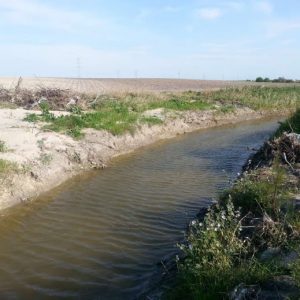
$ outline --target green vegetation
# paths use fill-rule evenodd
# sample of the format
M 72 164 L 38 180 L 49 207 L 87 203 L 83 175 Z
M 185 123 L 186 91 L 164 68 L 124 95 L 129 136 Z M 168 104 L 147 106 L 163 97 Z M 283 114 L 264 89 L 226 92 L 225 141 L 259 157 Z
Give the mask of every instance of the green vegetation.
M 280 208 L 286 200 L 286 187 L 282 171 L 279 167 L 270 174 L 269 179 L 262 179 L 257 174 L 253 174 L 236 183 L 233 188 L 227 191 L 221 196 L 219 204 L 212 208 L 206 216 L 203 222 L 193 221 L 187 238 L 187 244 L 179 246 L 184 253 L 185 259 L 177 263 L 179 272 L 177 287 L 169 298 L 176 299 L 227 299 L 228 292 L 241 282 L 245 284 L 257 284 L 262 283 L 276 275 L 286 274 L 286 270 L 278 264 L 260 261 L 256 254 L 262 249 L 269 247 L 288 247 L 289 232 L 290 224 L 281 221 L 288 217 L 280 215 Z M 258 218 L 268 215 L 277 221 L 248 236 L 243 235 L 243 229 L 246 224 L 242 221 L 250 212 Z
M 224 89 L 208 93 L 206 97 L 210 99 L 210 101 L 217 101 L 223 104 L 229 104 L 248 107 L 255 110 L 278 109 L 289 109 L 294 110 L 300 103 L 300 86 L 293 87 L 250 87 L 236 88 Z
M 300 133 L 300 109 L 296 109 L 298 110 L 289 118 L 284 122 L 281 125 L 277 131 L 276 130 L 275 137 L 281 136 L 280 135 L 285 131 L 286 132 L 291 132 Z
M 143 123 L 145 123 L 151 125 L 156 125 L 163 124 L 163 122 L 160 118 L 152 116 L 148 116 L 150 117 L 143 117 L 139 120 Z
M 238 284 L 253 285 L 262 284 L 278 275 L 286 275 L 291 276 L 300 288 L 300 258 L 287 265 L 272 257 L 265 260 L 261 259 L 261 254 L 267 249 L 280 249 L 282 254 L 293 250 L 300 253 L 300 217 L 299 212 L 291 202 L 291 195 L 299 193 L 298 178 L 295 182 L 290 166 L 281 164 L 278 156 L 273 162 L 271 167 L 258 169 L 245 174 L 229 189 L 221 194 L 218 204 L 211 207 L 203 221 L 195 220 L 190 225 L 185 244 L 178 245 L 183 253 L 183 259 L 177 261 L 178 267 L 177 286 L 166 297 L 172 299 L 229 299 L 229 294 Z M 280 133 L 287 129 L 291 130 L 299 127 L 300 115 L 298 110 L 288 121 L 282 124 L 278 132 Z
M 241 230 L 240 213 L 229 200 L 226 206 L 222 207 L 218 206 L 208 212 L 203 222 L 193 221 L 190 228 L 190 232 L 187 238 L 188 244 L 179 246 L 186 256 L 184 262 L 179 262 L 179 286 L 174 294 L 173 293 L 171 299 L 214 299 L 223 298 L 225 292 L 238 283 L 242 275 L 249 284 L 253 279 L 257 273 L 261 278 L 265 278 L 269 271 L 268 268 L 264 268 L 255 260 L 248 262 L 245 258 L 248 251 L 249 244 L 237 236 Z
M 282 205 L 286 200 L 288 188 L 286 185 L 286 174 L 284 169 L 279 166 L 279 162 L 277 161 L 273 164 L 273 169 L 267 175 L 267 180 L 261 180 L 260 176 L 254 171 L 242 180 L 236 182 L 231 189 L 223 193 L 220 197 L 220 203 L 225 203 L 229 197 L 235 206 L 236 207 L 240 207 L 243 213 L 245 214 L 250 211 L 257 214 L 264 212 L 268 213 L 271 217 L 276 217 L 279 212 Z
M 258 82 L 265 82 L 282 83 L 289 83 L 298 82 L 291 79 L 287 79 L 283 77 L 280 77 L 276 79 L 272 79 L 271 81 L 271 79 L 267 77 L 265 78 L 261 77 L 257 77 L 255 81 Z
M 277 109 L 275 110 L 288 109 L 295 110 L 300 100 L 300 86 L 293 87 L 254 87 L 232 88 L 223 89 L 215 91 L 207 91 L 201 92 L 189 91 L 177 94 L 164 93 L 160 94 L 138 94 L 130 93 L 123 95 L 104 95 L 91 99 L 86 99 L 85 107 L 88 110 L 84 112 L 81 107 L 75 106 L 69 108 L 70 115 L 56 117 L 50 112 L 48 103 L 44 102 L 40 104 L 42 114 L 28 114 L 25 120 L 31 122 L 36 122 L 40 121 L 49 123 L 43 128 L 50 130 L 67 133 L 75 138 L 79 138 L 83 136 L 82 129 L 87 128 L 91 128 L 99 130 L 106 130 L 116 135 L 126 132 L 133 132 L 139 124 L 145 124 L 154 125 L 163 123 L 162 118 L 144 116 L 145 111 L 157 109 L 162 109 L 162 115 L 169 111 L 186 111 L 207 110 L 211 109 L 221 113 L 229 113 L 234 111 L 238 107 L 247 107 L 257 110 Z
M 49 165 L 52 160 L 53 160 L 53 156 L 51 154 L 43 153 L 39 156 L 41 157 L 39 158 L 42 164 L 45 165 Z
M 18 169 L 17 165 L 14 163 L 6 160 L 0 159 L 0 177 L 1 177 L 10 173 L 13 172 L 17 171 Z
M 0 154 L 2 151 L 2 153 L 7 151 L 7 149 L 6 145 L 4 141 L 0 140 Z

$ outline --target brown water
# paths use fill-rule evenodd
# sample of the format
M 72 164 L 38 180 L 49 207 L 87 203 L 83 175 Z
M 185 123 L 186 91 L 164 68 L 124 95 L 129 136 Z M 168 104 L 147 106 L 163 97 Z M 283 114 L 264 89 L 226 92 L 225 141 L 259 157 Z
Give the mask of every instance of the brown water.
M 233 179 L 251 152 L 247 148 L 259 147 L 276 127 L 276 121 L 255 122 L 192 133 L 139 151 L 127 156 L 115 160 L 109 168 L 83 177 L 79 177 L 31 204 L 14 209 L 0 219 L 0 299 L 134 299 L 139 297 L 150 289 L 160 277 L 164 267 L 157 263 L 177 252 L 176 242 L 182 239 L 187 224 L 197 213 L 200 207 L 208 205 L 211 199 Z

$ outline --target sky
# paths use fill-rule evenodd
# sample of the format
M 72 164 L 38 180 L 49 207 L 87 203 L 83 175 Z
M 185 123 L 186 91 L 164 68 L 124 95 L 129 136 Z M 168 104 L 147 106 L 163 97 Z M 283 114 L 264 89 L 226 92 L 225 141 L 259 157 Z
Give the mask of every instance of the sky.
M 211 79 L 235 80 L 240 79 L 254 79 L 258 76 L 274 78 L 281 76 L 300 80 L 300 0 L 247 0 L 243 1 L 231 0 L 120 0 L 0 0 L 0 76 L 34 76 L 133 78 L 137 77 Z

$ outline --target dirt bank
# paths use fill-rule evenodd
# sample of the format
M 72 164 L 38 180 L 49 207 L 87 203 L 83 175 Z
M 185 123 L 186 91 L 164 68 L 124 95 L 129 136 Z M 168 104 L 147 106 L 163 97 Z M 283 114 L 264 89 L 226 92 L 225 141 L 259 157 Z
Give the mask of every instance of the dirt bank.
M 179 112 L 171 114 L 163 111 L 146 112 L 150 114 L 160 114 L 165 118 L 164 125 L 140 125 L 133 135 L 129 133 L 119 136 L 115 136 L 105 131 L 98 131 L 90 129 L 85 129 L 85 137 L 81 140 L 77 141 L 68 136 L 53 132 L 45 132 L 42 128 L 43 124 L 37 123 L 30 123 L 23 121 L 28 111 L 21 109 L 0 109 L 0 139 L 6 144 L 6 150 L 0 153 L 0 159 L 16 163 L 17 171 L 9 172 L 1 178 L 0 205 L 0 209 L 4 209 L 29 199 L 33 199 L 42 193 L 57 186 L 73 176 L 85 170 L 105 167 L 113 157 L 130 152 L 140 147 L 148 145 L 162 139 L 168 139 L 180 134 L 205 128 L 240 122 L 246 120 L 259 119 L 272 113 L 256 112 L 247 108 L 240 108 L 231 113 L 224 114 L 214 111 L 197 111 Z

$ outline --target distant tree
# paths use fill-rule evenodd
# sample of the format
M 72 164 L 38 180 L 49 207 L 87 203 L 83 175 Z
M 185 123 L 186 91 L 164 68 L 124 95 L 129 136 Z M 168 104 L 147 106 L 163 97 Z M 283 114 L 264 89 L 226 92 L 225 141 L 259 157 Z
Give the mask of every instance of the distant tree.
M 261 77 L 257 77 L 255 81 L 258 82 L 264 82 L 264 79 Z
M 270 82 L 271 81 L 270 78 L 266 77 L 265 79 L 264 77 L 264 82 Z

